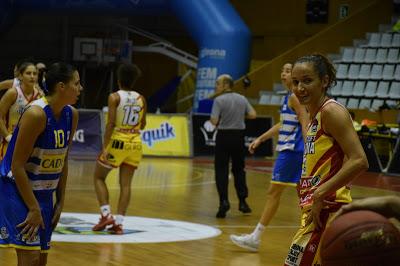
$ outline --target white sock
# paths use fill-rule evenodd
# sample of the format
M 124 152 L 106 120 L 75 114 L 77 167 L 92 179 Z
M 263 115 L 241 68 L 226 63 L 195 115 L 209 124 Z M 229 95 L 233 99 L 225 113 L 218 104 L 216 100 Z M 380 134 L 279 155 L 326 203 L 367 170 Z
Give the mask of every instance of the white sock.
M 99 207 L 101 208 L 100 209 L 102 216 L 106 217 L 107 216 L 111 214 L 111 210 L 110 205 L 103 205 Z
M 122 215 L 117 215 L 116 214 L 115 219 L 117 225 L 122 225 L 123 224 L 124 216 Z
M 265 229 L 265 226 L 260 223 L 258 223 L 256 227 L 252 233 L 252 236 L 254 240 L 258 240 L 262 237 L 261 236 Z

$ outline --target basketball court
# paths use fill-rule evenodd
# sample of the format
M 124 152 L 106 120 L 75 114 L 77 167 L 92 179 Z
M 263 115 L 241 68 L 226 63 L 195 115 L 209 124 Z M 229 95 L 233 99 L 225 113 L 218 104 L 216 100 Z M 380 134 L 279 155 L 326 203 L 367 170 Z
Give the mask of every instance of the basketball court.
M 132 185 L 132 200 L 127 212 L 124 236 L 109 235 L 104 233 L 94 235 L 89 228 L 97 222 L 99 210 L 92 182 L 94 161 L 70 161 L 68 182 L 63 216 L 53 236 L 52 248 L 50 251 L 48 265 L 64 266 L 69 265 L 211 265 L 255 265 L 282 265 L 292 238 L 298 227 L 300 210 L 297 206 L 297 194 L 294 188 L 288 188 L 283 194 L 278 212 L 264 233 L 258 253 L 251 253 L 232 244 L 229 238 L 230 234 L 250 233 L 257 223 L 265 202 L 265 195 L 271 176 L 273 160 L 247 160 L 247 175 L 250 196 L 248 202 L 253 211 L 251 215 L 245 216 L 237 210 L 238 204 L 232 180 L 229 187 L 231 208 L 225 219 L 215 219 L 218 203 L 214 179 L 213 158 L 178 159 L 146 157 L 136 172 Z M 366 173 L 354 181 L 352 192 L 354 198 L 395 194 L 400 196 L 400 178 L 381 174 Z M 117 172 L 113 170 L 107 180 L 110 190 L 111 204 L 115 211 L 119 192 Z M 14 249 L 0 249 L 0 265 L 16 265 L 16 257 Z

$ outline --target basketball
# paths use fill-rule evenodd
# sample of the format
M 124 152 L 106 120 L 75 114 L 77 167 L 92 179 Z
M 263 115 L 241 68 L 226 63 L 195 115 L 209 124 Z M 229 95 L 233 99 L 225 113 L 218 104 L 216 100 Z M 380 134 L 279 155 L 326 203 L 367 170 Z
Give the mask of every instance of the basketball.
M 400 261 L 400 232 L 387 218 L 375 212 L 363 210 L 359 210 L 343 214 L 333 221 L 327 228 L 321 241 L 321 255 L 322 265 L 326 266 L 341 265 L 357 266 L 382 265 L 399 265 Z

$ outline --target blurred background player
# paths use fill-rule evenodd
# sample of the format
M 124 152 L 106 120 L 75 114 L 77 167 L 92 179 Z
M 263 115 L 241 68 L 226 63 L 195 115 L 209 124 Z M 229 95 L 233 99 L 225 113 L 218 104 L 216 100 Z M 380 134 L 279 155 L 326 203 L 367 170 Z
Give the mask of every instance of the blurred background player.
M 37 75 L 38 73 L 35 65 L 30 62 L 23 62 L 19 68 L 18 73 L 20 82 L 6 92 L 0 101 L 0 134 L 3 138 L 0 150 L 0 159 L 4 156 L 9 142 L 11 139 L 13 132 L 24 109 L 29 103 L 42 96 L 36 86 L 37 82 Z
M 119 91 L 109 94 L 108 103 L 108 119 L 104 139 L 103 150 L 97 161 L 94 176 L 94 182 L 97 198 L 100 205 L 101 216 L 98 224 L 93 227 L 93 231 L 100 231 L 111 225 L 109 232 L 116 234 L 123 234 L 123 221 L 130 199 L 132 177 L 142 157 L 142 146 L 140 132 L 146 125 L 146 102 L 144 97 L 134 90 L 134 84 L 141 75 L 141 71 L 136 65 L 130 64 L 122 64 L 118 69 L 117 76 Z M 109 195 L 105 180 L 110 170 L 119 167 L 120 195 L 118 205 L 117 214 L 114 218 L 111 214 L 111 209 L 109 203 Z
M 347 184 L 368 168 L 368 162 L 357 134 L 354 129 L 350 115 L 346 108 L 334 100 L 327 97 L 327 90 L 336 84 L 336 70 L 330 61 L 323 55 L 316 54 L 302 57 L 296 60 L 292 69 L 293 91 L 302 105 L 306 106 L 310 116 L 310 123 L 308 127 L 305 144 L 302 174 L 298 187 L 301 211 L 301 226 L 294 237 L 284 265 L 321 265 L 320 250 L 320 240 L 326 226 L 332 219 L 341 206 L 351 202 L 350 189 Z
M 278 153 L 273 172 L 271 183 L 267 192 L 267 200 L 261 217 L 259 222 L 254 230 L 251 234 L 237 235 L 231 235 L 231 240 L 237 245 L 252 251 L 257 251 L 259 246 L 261 236 L 266 227 L 274 216 L 279 206 L 280 200 L 282 193 L 287 186 L 291 186 L 296 187 L 301 175 L 301 169 L 303 157 L 304 145 L 303 135 L 305 136 L 307 126 L 309 122 L 308 115 L 305 107 L 301 105 L 296 97 L 292 92 L 292 82 L 291 78 L 292 64 L 287 62 L 282 68 L 281 77 L 282 82 L 288 93 L 284 98 L 281 108 L 281 113 L 280 122 L 275 125 L 252 142 L 249 147 L 249 152 L 254 153 L 255 149 L 263 142 L 273 137 L 278 135 L 279 137 L 276 149 Z
M 218 130 L 216 138 L 215 155 L 215 163 L 214 161 L 216 183 L 219 196 L 220 205 L 216 217 L 219 218 L 226 218 L 226 213 L 230 208 L 228 197 L 229 162 L 232 160 L 232 173 L 234 177 L 235 187 L 239 201 L 239 210 L 244 213 L 250 213 L 251 209 L 245 200 L 248 196 L 248 190 L 246 182 L 246 174 L 244 169 L 245 165 L 245 145 L 244 141 L 245 119 L 256 119 L 256 112 L 245 97 L 232 91 L 234 81 L 230 75 L 224 74 L 218 77 L 216 81 L 216 97 L 213 104 L 210 121 L 217 126 Z
M 15 130 L 3 161 L 0 166 L 0 226 L 2 233 L 0 240 L 0 246 L 7 247 L 12 247 L 16 249 L 18 260 L 18 265 L 47 265 L 47 252 L 50 247 L 51 235 L 59 220 L 64 203 L 66 182 L 68 173 L 68 148 L 72 141 L 78 122 L 78 112 L 70 105 L 76 103 L 81 90 L 79 74 L 74 67 L 60 62 L 51 66 L 46 79 L 48 90 L 48 95 L 31 103 L 22 115 Z M 53 204 L 54 191 L 56 202 Z M 32 78 L 29 83 L 33 83 Z

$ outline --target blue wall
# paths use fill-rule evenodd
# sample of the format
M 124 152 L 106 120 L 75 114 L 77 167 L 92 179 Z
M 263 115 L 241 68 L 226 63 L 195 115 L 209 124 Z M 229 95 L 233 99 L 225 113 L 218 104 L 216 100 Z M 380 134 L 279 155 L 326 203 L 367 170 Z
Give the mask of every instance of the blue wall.
M 131 15 L 138 14 L 143 15 L 147 14 L 152 15 L 170 14 L 171 12 L 176 15 L 186 28 L 199 47 L 199 59 L 197 71 L 197 77 L 193 111 L 197 112 L 199 108 L 199 101 L 201 109 L 202 100 L 207 99 L 209 95 L 213 93 L 217 76 L 224 74 L 229 74 L 235 79 L 245 74 L 248 70 L 250 59 L 250 47 L 251 33 L 247 27 L 231 5 L 228 0 L 103 0 L 83 0 L 79 1 L 61 0 L 16 0 L 10 2 L 13 7 L 0 5 L 0 26 L 6 27 L 10 20 L 5 16 L 14 12 L 31 12 L 36 10 L 52 12 L 96 13 L 119 14 Z

